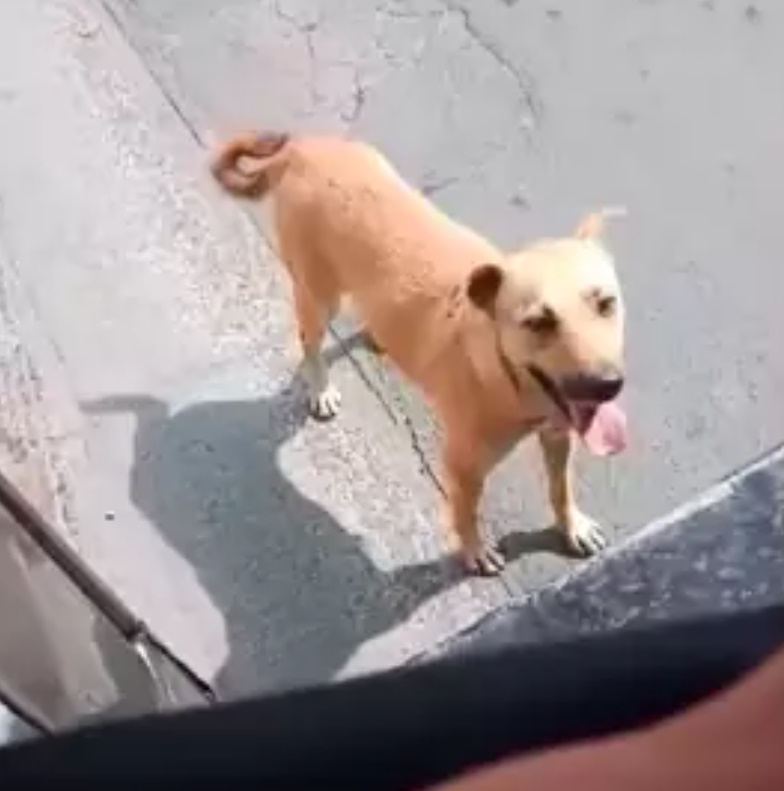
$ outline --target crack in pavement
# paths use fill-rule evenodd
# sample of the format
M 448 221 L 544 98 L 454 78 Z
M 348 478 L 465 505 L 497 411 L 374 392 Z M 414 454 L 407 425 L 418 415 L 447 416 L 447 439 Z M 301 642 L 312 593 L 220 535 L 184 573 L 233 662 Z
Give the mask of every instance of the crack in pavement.
M 432 19 L 440 17 L 442 14 L 441 8 L 432 8 L 428 10 L 421 10 L 413 11 L 403 7 L 398 0 L 397 1 L 397 6 L 395 0 L 391 0 L 386 4 L 377 6 L 376 12 L 395 19 L 419 20 L 426 19 Z M 444 0 L 436 0 L 440 3 Z
M 487 37 L 485 33 L 477 26 L 469 10 L 451 0 L 440 0 L 447 12 L 459 18 L 468 36 L 474 41 L 494 60 L 498 67 L 512 78 L 517 86 L 524 104 L 527 108 L 531 115 L 531 123 L 535 122 L 541 118 L 543 113 L 542 103 L 537 94 L 533 79 L 513 62 L 494 41 Z
M 310 77 L 308 86 L 311 100 L 315 106 L 322 104 L 327 97 L 323 96 L 317 88 L 316 75 L 321 65 L 314 40 L 314 35 L 323 21 L 320 13 L 316 13 L 316 18 L 304 22 L 285 10 L 282 5 L 282 0 L 273 0 L 272 7 L 276 16 L 291 27 L 303 37 L 308 57 Z M 335 60 L 333 65 L 344 66 L 351 70 L 353 84 L 350 107 L 337 109 L 338 115 L 350 129 L 357 122 L 365 105 L 369 88 L 360 78 L 361 70 L 359 64 L 343 59 Z M 377 47 L 385 58 L 389 60 L 388 54 L 382 46 Z
M 354 68 L 353 73 L 354 87 L 352 95 L 353 101 L 351 108 L 348 110 L 343 110 L 339 111 L 342 120 L 351 128 L 358 120 L 361 115 L 367 100 L 368 92 L 368 87 L 363 84 L 359 78 L 359 68 Z
M 119 15 L 112 6 L 110 0 L 96 0 L 98 7 L 102 9 L 115 29 L 119 37 L 135 55 L 145 73 L 149 76 L 166 102 L 191 136 L 200 147 L 207 148 L 206 143 L 197 127 L 191 120 L 177 99 L 167 88 L 161 79 L 148 65 L 141 51 L 134 43 Z
M 347 339 L 334 328 L 330 328 L 331 333 L 339 344 L 345 356 L 367 388 L 376 398 L 392 422 L 403 429 L 412 450 L 420 465 L 420 472 L 429 478 L 439 492 L 445 495 L 445 490 L 428 456 L 417 431 L 413 420 L 404 406 L 390 401 L 368 372 L 364 364 L 352 351 Z
M 448 188 L 460 182 L 464 177 L 460 175 L 449 175 L 438 177 L 428 172 L 421 180 L 420 187 L 421 192 L 427 197 L 431 197 Z
M 298 19 L 293 15 L 284 10 L 282 6 L 282 0 L 274 0 L 271 7 L 278 19 L 286 23 L 302 36 L 308 57 L 308 68 L 309 74 L 308 87 L 311 101 L 315 105 L 321 104 L 324 98 L 318 91 L 315 76 L 318 69 L 318 58 L 313 38 L 313 34 L 317 29 L 322 20 L 321 15 L 317 14 L 316 19 L 304 22 Z
M 61 353 L 41 316 L 34 296 L 18 265 L 0 217 L 0 325 L 3 329 L 0 350 L 0 458 L 6 475 L 23 493 L 70 541 L 78 541 L 78 527 L 74 518 L 73 483 L 69 461 L 81 435 L 72 424 L 74 416 L 66 406 L 65 375 L 52 376 L 53 368 L 61 365 Z M 67 397 L 68 403 L 75 402 L 69 390 Z

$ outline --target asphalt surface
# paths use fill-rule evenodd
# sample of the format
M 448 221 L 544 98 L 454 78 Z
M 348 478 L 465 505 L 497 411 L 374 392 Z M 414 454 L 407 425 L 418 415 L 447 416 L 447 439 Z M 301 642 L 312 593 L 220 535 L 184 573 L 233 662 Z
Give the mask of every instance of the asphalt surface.
M 574 571 L 522 600 L 500 607 L 411 663 L 468 650 L 493 651 L 503 646 L 574 640 L 591 634 L 622 629 L 638 629 L 672 621 L 698 621 L 774 607 L 784 606 L 784 446 L 780 446 L 709 488 L 666 515 L 646 525 L 627 540 L 609 549 L 601 558 L 578 566 Z
M 232 695 L 299 684 L 400 663 L 505 601 L 541 587 L 574 565 L 551 551 L 536 454 L 523 447 L 492 477 L 484 509 L 489 530 L 505 540 L 514 560 L 500 582 L 465 581 L 455 572 L 438 529 L 432 425 L 416 395 L 361 348 L 331 348 L 346 407 L 337 422 L 326 426 L 305 422 L 294 372 L 296 348 L 286 286 L 259 226 L 212 184 L 205 170 L 205 146 L 245 127 L 348 132 L 378 143 L 406 176 L 446 210 L 511 249 L 535 236 L 566 231 L 583 211 L 605 204 L 626 205 L 630 215 L 611 234 L 629 304 L 629 385 L 624 399 L 635 435 L 631 452 L 611 464 L 583 461 L 584 502 L 620 542 L 636 528 L 783 439 L 780 251 L 784 248 L 784 184 L 775 168 L 784 131 L 783 10 L 778 3 L 645 2 L 525 3 L 209 0 L 32 0 L 0 4 L 0 251 L 4 445 L 32 496 L 60 523 L 80 550 L 194 667 Z

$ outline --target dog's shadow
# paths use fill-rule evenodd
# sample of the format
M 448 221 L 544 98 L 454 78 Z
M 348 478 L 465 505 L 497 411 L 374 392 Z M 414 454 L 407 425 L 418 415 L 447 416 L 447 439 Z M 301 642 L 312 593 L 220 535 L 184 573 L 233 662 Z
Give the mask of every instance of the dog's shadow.
M 279 448 L 296 434 L 306 418 L 300 389 L 295 382 L 271 397 L 253 401 L 205 402 L 172 413 L 164 402 L 148 396 L 120 395 L 83 405 L 89 413 L 131 412 L 136 418 L 136 433 L 130 491 L 133 503 L 159 531 L 166 543 L 188 562 L 225 621 L 229 656 L 214 682 L 220 692 L 229 695 L 323 681 L 332 678 L 363 643 L 403 622 L 424 602 L 465 578 L 453 557 L 405 566 L 390 572 L 380 570 L 366 554 L 359 540 L 347 532 L 331 514 L 292 485 L 279 469 Z M 555 550 L 556 544 L 550 530 L 507 537 L 504 548 L 511 558 L 530 552 Z

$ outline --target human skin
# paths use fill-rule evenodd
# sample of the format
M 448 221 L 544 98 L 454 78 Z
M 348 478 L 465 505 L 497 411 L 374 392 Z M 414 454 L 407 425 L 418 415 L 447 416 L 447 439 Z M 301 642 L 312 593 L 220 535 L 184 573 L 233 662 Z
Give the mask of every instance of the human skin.
M 543 752 L 526 758 L 513 760 L 481 770 L 440 786 L 430 791 L 565 791 L 572 788 L 582 791 L 781 791 L 784 787 L 784 650 L 780 650 L 774 657 L 729 689 L 677 716 L 643 730 L 610 738 Z

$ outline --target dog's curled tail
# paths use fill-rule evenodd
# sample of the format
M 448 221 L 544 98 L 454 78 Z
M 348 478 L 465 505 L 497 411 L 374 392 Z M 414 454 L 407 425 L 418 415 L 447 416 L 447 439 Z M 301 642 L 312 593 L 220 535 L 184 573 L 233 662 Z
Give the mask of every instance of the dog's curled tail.
M 248 133 L 237 137 L 222 146 L 212 160 L 211 171 L 219 183 L 229 192 L 238 196 L 261 199 L 269 188 L 273 169 L 285 164 L 285 150 L 290 138 L 287 134 L 269 132 L 267 133 Z M 247 165 L 243 166 L 242 160 L 249 161 Z

